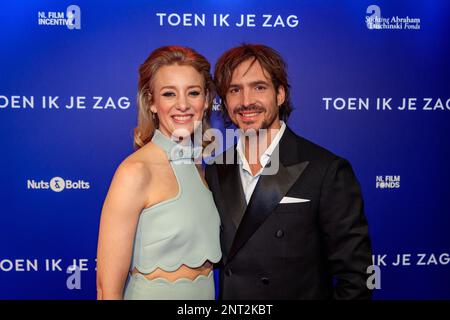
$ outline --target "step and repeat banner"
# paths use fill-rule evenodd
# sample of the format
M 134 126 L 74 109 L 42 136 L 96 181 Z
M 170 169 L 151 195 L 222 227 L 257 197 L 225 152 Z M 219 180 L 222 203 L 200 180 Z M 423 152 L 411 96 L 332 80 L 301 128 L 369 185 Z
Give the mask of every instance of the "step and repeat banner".
M 450 2 L 446 0 L 398 1 L 365 0 L 343 1 L 317 0 L 280 1 L 266 0 L 137 0 L 109 1 L 89 0 L 1 1 L 0 9 L 0 299 L 96 299 L 95 275 L 98 229 L 102 205 L 116 167 L 133 149 L 133 131 L 137 117 L 136 99 L 138 67 L 153 49 L 165 45 L 183 45 L 193 47 L 208 58 L 212 65 L 225 50 L 242 43 L 267 44 L 280 52 L 288 64 L 294 109 L 288 123 L 295 132 L 333 151 L 351 162 L 362 187 L 373 246 L 373 260 L 381 272 L 374 299 L 450 299 L 450 152 L 449 137 L 450 107 Z M 222 128 L 219 108 L 216 103 L 213 114 L 213 126 Z

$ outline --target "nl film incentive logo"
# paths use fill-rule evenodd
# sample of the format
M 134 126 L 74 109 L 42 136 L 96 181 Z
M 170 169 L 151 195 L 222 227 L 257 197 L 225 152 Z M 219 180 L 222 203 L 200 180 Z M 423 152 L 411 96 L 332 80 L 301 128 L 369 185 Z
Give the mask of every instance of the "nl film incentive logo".
M 71 5 L 67 7 L 66 11 L 59 12 L 49 11 L 50 12 L 40 11 L 38 13 L 38 25 L 55 26 L 66 26 L 70 30 L 77 29 L 77 30 L 81 29 L 81 10 L 79 6 L 75 5 Z
M 381 17 L 381 8 L 376 5 L 369 5 L 366 11 L 366 16 L 365 20 L 367 28 L 371 30 L 387 30 L 385 29 L 394 30 L 420 30 L 420 26 L 421 22 L 420 18 L 412 18 L 408 16 L 404 17 L 395 16 L 389 17 Z
M 400 175 L 396 175 L 394 176 L 390 175 L 387 175 L 383 176 L 376 176 L 376 188 L 379 189 L 396 189 L 400 188 Z
M 55 192 L 61 192 L 65 190 L 83 190 L 90 189 L 90 183 L 83 180 L 79 180 L 73 181 L 75 180 L 64 179 L 60 177 L 53 177 L 50 181 L 46 181 L 42 180 L 37 181 L 33 179 L 31 180 L 27 180 L 27 189 L 36 190 L 51 190 Z

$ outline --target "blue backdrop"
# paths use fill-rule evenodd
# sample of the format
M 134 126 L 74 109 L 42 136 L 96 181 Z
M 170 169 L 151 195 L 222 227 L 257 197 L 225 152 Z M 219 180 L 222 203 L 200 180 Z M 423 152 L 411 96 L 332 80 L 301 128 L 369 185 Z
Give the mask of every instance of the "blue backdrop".
M 137 69 L 151 51 L 160 46 L 174 44 L 191 46 L 206 56 L 214 64 L 223 51 L 244 42 L 266 44 L 278 50 L 287 60 L 295 109 L 288 123 L 296 132 L 346 158 L 352 163 L 362 187 L 374 252 L 374 262 L 381 267 L 381 288 L 375 290 L 374 299 L 450 299 L 450 183 L 448 130 L 450 117 L 450 2 L 446 0 L 422 1 L 335 1 L 319 0 L 277 1 L 255 0 L 237 1 L 136 0 L 118 1 L 29 1 L 0 2 L 0 299 L 95 299 L 95 262 L 99 221 L 102 204 L 116 167 L 132 150 L 132 129 L 136 123 Z M 82 268 L 81 280 L 78 284 L 67 269 L 75 259 Z M 221 126 L 215 113 L 215 126 Z

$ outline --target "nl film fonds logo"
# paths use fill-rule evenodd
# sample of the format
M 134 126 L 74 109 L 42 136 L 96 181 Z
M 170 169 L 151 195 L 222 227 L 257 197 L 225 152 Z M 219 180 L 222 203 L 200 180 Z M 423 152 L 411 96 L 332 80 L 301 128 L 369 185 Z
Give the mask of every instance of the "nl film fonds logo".
M 399 189 L 400 187 L 400 175 L 389 175 L 381 176 L 383 175 L 379 175 L 377 176 L 376 177 L 376 189 Z
M 27 182 L 27 189 L 34 190 L 51 190 L 55 192 L 61 192 L 65 190 L 85 190 L 90 189 L 90 183 L 80 179 L 76 180 L 64 179 L 60 177 L 53 177 L 50 181 L 29 179 Z

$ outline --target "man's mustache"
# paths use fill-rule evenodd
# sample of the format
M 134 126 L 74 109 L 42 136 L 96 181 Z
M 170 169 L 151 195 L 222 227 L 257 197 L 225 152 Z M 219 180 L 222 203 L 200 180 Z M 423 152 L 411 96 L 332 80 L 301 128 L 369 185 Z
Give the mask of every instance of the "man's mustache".
M 238 107 L 233 110 L 233 114 L 235 114 L 248 111 L 264 112 L 267 110 L 263 107 L 255 104 L 251 104 L 251 105 L 244 106 L 240 106 Z

